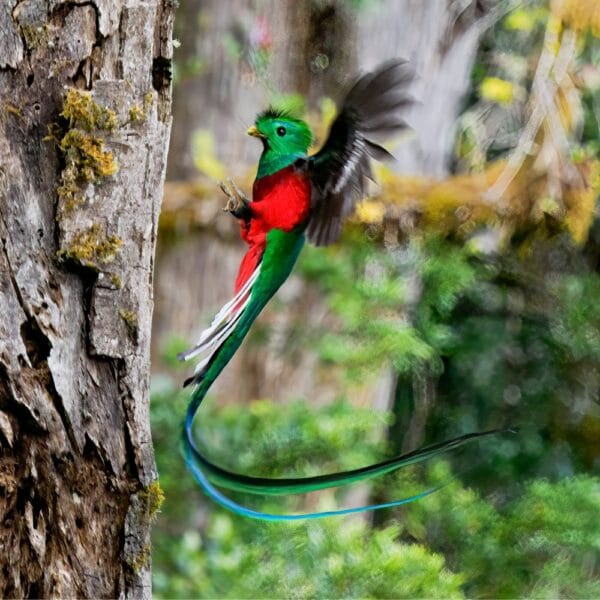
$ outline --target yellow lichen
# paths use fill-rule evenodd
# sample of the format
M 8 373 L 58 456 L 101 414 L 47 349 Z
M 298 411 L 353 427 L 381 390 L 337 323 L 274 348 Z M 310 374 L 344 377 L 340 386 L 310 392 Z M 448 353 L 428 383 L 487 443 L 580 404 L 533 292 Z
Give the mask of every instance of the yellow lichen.
M 61 116 L 68 120 L 70 128 L 76 127 L 91 132 L 97 129 L 109 131 L 113 131 L 117 128 L 118 124 L 117 118 L 115 112 L 110 109 L 101 106 L 94 101 L 90 92 L 72 88 L 68 90 L 63 106 Z
M 61 184 L 56 191 L 60 199 L 59 214 L 64 216 L 69 214 L 86 202 L 83 187 L 86 183 L 95 183 L 116 173 L 118 166 L 113 154 L 104 148 L 104 139 L 93 134 L 98 130 L 112 131 L 117 126 L 116 115 L 112 110 L 102 107 L 93 101 L 90 93 L 79 90 L 71 89 L 67 93 L 61 114 L 69 122 L 69 129 L 64 133 L 56 123 L 50 128 L 46 140 L 56 141 L 64 156 L 65 164 L 61 177 Z
M 104 140 L 90 135 L 78 129 L 70 129 L 60 141 L 60 149 L 64 152 L 67 165 L 65 170 L 72 169 L 77 176 L 88 182 L 95 182 L 97 178 L 110 176 L 116 173 L 118 166 L 111 151 L 104 150 Z
M 150 109 L 152 106 L 154 99 L 152 91 L 149 91 L 144 95 L 142 104 L 135 104 L 130 108 L 129 113 L 130 122 L 135 124 L 142 123 L 146 118 Z
M 113 272 L 110 276 L 110 280 L 112 285 L 117 289 L 121 289 L 122 287 L 122 281 L 121 277 L 117 274 Z
M 21 29 L 27 48 L 31 50 L 34 50 L 47 44 L 50 38 L 50 31 L 48 26 L 46 23 L 42 26 L 23 25 Z
M 41 141 L 48 142 L 52 142 L 59 146 L 60 140 L 63 134 L 62 128 L 56 123 L 52 122 L 47 125 L 47 129 L 48 133 Z
M 138 517 L 140 520 L 148 522 L 154 519 L 162 504 L 165 497 L 158 481 L 154 481 L 138 493 L 137 497 L 139 501 L 139 510 Z M 128 557 L 126 561 L 132 571 L 136 574 L 147 565 L 151 555 L 151 544 L 148 543 L 143 546 L 137 555 Z
M 155 517 L 165 499 L 164 493 L 158 481 L 154 481 L 142 491 L 140 492 L 139 497 L 143 504 L 146 512 L 151 520 Z
M 133 573 L 137 575 L 149 562 L 151 555 L 151 546 L 149 543 L 144 545 L 144 546 L 140 552 L 134 560 L 128 560 L 127 562 Z
M 144 121 L 146 115 L 143 109 L 139 104 L 135 104 L 130 108 L 129 113 L 130 121 L 133 123 L 140 123 Z
M 135 312 L 129 310 L 123 309 L 122 308 L 119 312 L 121 317 L 126 321 L 133 324 L 137 324 L 137 316 Z
M 119 309 L 119 315 L 125 322 L 129 331 L 132 336 L 137 336 L 138 326 L 138 319 L 137 314 L 133 311 L 126 309 Z
M 85 266 L 94 268 L 98 268 L 98 263 L 110 263 L 115 259 L 123 242 L 121 239 L 114 235 L 107 236 L 101 226 L 97 224 L 93 224 L 90 228 L 77 234 L 66 249 L 60 250 L 58 254 L 59 258 L 73 260 Z
M 4 103 L 4 109 L 7 114 L 10 114 L 20 119 L 23 119 L 22 111 L 17 107 L 9 103 Z
M 147 113 L 152 106 L 152 105 L 154 101 L 154 96 L 152 91 L 150 90 L 144 95 L 143 99 L 143 103 L 144 111 Z

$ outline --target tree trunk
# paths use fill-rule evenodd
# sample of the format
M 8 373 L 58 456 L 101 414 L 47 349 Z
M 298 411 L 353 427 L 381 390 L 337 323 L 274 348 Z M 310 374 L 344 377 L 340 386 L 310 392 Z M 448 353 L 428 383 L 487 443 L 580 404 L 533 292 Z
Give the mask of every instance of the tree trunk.
M 148 417 L 148 396 L 153 257 L 170 125 L 170 79 L 173 0 L 64 2 L 60 0 L 7 0 L 0 7 L 0 551 L 3 557 L 0 573 L 0 597 L 150 597 L 149 532 L 151 518 L 160 501 Z
M 470 84 L 470 71 L 475 58 L 482 29 L 481 17 L 485 15 L 484 2 L 477 0 L 427 0 L 381 0 L 370 10 L 365 10 L 362 16 L 357 40 L 361 67 L 371 69 L 385 57 L 398 56 L 410 60 L 418 76 L 413 94 L 417 102 L 407 116 L 408 123 L 414 128 L 415 134 L 394 148 L 395 168 L 400 172 L 418 174 L 441 178 L 447 175 L 454 141 L 456 119 Z

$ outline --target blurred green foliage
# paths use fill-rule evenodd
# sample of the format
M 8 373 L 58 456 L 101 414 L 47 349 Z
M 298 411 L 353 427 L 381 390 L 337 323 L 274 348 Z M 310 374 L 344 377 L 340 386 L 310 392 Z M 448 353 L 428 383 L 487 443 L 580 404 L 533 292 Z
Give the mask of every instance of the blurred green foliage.
M 185 470 L 182 459 L 172 444 L 178 437 L 187 393 L 176 393 L 167 379 L 154 381 L 153 424 L 158 466 L 166 496 L 154 536 L 154 592 L 159 597 L 245 597 L 382 597 L 462 597 L 463 578 L 448 571 L 442 557 L 419 545 L 400 543 L 400 529 L 396 524 L 373 532 L 363 519 L 328 519 L 319 523 L 275 524 L 251 521 L 234 516 L 206 502 Z M 331 405 L 315 409 L 300 401 L 281 407 L 269 401 L 253 402 L 244 412 L 238 407 L 204 407 L 197 437 L 210 447 L 211 456 L 222 465 L 258 475 L 309 474 L 353 467 L 371 462 L 382 453 L 381 428 L 389 422 L 385 416 L 372 410 L 358 409 L 340 400 Z M 262 501 L 247 495 L 242 501 L 261 505 L 263 509 L 279 511 L 306 510 L 316 502 L 320 509 L 326 510 L 338 505 L 332 493 L 327 492 L 294 499 L 277 498 Z
M 154 382 L 153 421 L 159 471 L 166 496 L 154 535 L 154 592 L 157 597 L 173 598 L 342 597 L 445 598 L 474 597 L 596 597 L 600 591 L 600 541 L 597 524 L 600 520 L 600 479 L 581 475 L 554 482 L 539 479 L 525 483 L 521 496 L 510 501 L 500 501 L 503 489 L 499 488 L 488 499 L 454 479 L 448 462 L 437 463 L 423 476 L 413 470 L 387 477 L 378 484 L 378 491 L 394 498 L 410 496 L 428 486 L 444 486 L 433 495 L 402 508 L 387 512 L 385 523 L 374 530 L 365 519 L 355 517 L 290 524 L 256 522 L 234 516 L 206 501 L 187 473 L 172 441 L 178 437 L 186 393 L 176 393 L 167 380 Z M 231 406 L 216 410 L 209 405 L 203 408 L 201 429 L 213 437 L 205 440 L 217 461 L 249 473 L 268 475 L 306 474 L 367 464 L 381 453 L 381 416 L 372 411 L 358 410 L 339 400 L 332 406 L 313 408 L 300 401 L 282 408 L 271 402 L 259 401 L 242 410 Z M 327 492 L 292 501 L 279 498 L 266 501 L 246 496 L 240 499 L 268 510 L 328 510 L 347 503 Z M 492 444 L 482 447 L 488 453 Z
M 403 509 L 402 520 L 411 539 L 446 557 L 448 567 L 462 573 L 465 582 L 463 588 L 468 597 L 595 598 L 600 594 L 600 538 L 597 525 L 600 518 L 600 479 L 585 475 L 578 475 L 553 483 L 543 479 L 527 482 L 520 498 L 504 503 L 498 501 L 498 493 L 485 501 L 479 494 L 457 482 L 443 488 L 424 501 L 412 504 Z M 448 479 L 448 464 L 440 464 L 429 473 L 431 483 L 442 483 Z M 406 475 L 401 475 L 392 493 L 405 493 L 409 487 Z
M 326 335 L 321 344 L 321 359 L 344 365 L 355 381 L 387 361 L 400 374 L 423 375 L 434 380 L 437 392 L 435 411 L 428 420 L 423 441 L 432 443 L 469 431 L 505 426 L 518 427 L 520 433 L 489 448 L 496 472 L 492 482 L 485 468 L 470 477 L 491 489 L 503 484 L 506 494 L 519 494 L 522 477 L 541 476 L 558 477 L 599 466 L 600 444 L 600 417 L 598 411 L 600 305 L 596 301 L 600 278 L 565 233 L 549 239 L 538 239 L 527 245 L 527 257 L 522 256 L 524 240 L 515 240 L 513 248 L 500 255 L 483 256 L 454 241 L 434 236 L 412 240 L 408 246 L 384 253 L 366 239 L 360 244 L 350 239 L 347 250 L 306 249 L 300 270 L 322 288 L 341 323 L 337 332 Z M 399 378 L 397 389 L 399 403 L 415 403 L 404 376 Z M 397 414 L 396 431 L 407 431 L 410 425 L 412 405 Z

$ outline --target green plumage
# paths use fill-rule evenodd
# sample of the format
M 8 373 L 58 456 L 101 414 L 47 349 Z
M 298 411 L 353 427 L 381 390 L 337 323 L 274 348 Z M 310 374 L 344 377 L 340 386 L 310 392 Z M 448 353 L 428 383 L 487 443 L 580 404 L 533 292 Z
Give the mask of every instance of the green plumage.
M 257 174 L 258 179 L 270 175 L 287 167 L 307 155 L 308 149 L 312 141 L 312 134 L 307 124 L 303 121 L 293 118 L 287 113 L 270 109 L 257 117 L 253 135 L 260 137 L 263 143 L 263 152 L 260 158 Z

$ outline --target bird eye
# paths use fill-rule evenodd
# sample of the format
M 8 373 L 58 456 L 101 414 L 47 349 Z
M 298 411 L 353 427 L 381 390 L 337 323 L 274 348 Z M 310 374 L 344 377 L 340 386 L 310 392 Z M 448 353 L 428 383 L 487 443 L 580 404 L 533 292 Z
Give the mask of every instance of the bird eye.
M 276 131 L 279 136 L 282 137 L 286 134 L 286 130 L 285 127 L 281 126 L 279 127 L 278 127 Z

